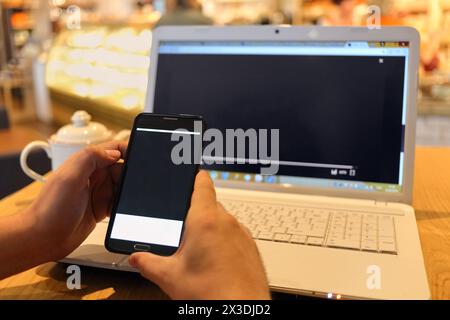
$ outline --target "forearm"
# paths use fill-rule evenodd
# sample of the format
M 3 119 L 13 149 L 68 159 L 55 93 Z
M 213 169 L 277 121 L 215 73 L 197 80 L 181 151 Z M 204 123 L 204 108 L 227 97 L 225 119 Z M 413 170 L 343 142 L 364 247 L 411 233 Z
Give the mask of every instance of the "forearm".
M 49 260 L 48 255 L 45 251 L 42 245 L 44 239 L 39 239 L 39 234 L 33 231 L 34 223 L 29 214 L 28 209 L 13 216 L 9 216 L 0 218 L 0 279 L 19 273 Z

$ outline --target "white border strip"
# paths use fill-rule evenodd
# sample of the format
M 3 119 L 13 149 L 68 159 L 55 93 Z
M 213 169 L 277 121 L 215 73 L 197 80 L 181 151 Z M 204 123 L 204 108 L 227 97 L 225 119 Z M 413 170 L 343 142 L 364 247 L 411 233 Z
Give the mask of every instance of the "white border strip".
M 140 128 L 135 129 L 138 131 L 150 132 L 163 133 L 177 134 L 196 135 L 200 135 L 200 132 L 191 132 L 186 130 L 186 131 L 179 129 L 181 130 L 168 130 L 158 129 Z
M 159 50 L 159 54 L 206 54 L 211 55 L 215 54 L 242 55 L 301 55 L 334 56 L 399 56 L 404 57 L 408 55 L 408 48 L 364 48 L 342 47 L 305 47 L 285 46 L 279 45 L 275 46 L 268 43 L 268 46 L 254 46 L 210 45 L 192 45 L 187 42 L 183 45 L 178 43 L 174 44 L 165 43 L 160 45 Z

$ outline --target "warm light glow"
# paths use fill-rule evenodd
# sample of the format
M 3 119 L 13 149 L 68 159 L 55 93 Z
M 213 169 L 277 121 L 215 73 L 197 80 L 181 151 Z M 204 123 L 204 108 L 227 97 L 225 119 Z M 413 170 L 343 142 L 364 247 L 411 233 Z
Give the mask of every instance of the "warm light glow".
M 64 0 L 52 0 L 52 5 L 55 6 L 62 6 L 64 5 L 66 1 Z
M 123 98 L 121 102 L 122 102 L 123 107 L 127 109 L 131 109 L 137 106 L 139 101 L 139 98 L 135 95 L 128 95 Z
M 92 85 L 90 96 L 93 98 L 99 98 L 108 96 L 112 94 L 113 90 L 110 86 L 105 85 L 101 84 L 94 84 L 96 85 Z
M 87 85 L 81 84 L 77 84 L 73 86 L 73 92 L 77 95 L 83 97 L 87 97 L 89 93 L 89 87 Z
M 336 299 L 339 299 L 337 300 L 341 299 L 341 295 L 339 293 L 336 297 Z
M 72 47 L 92 48 L 99 47 L 103 42 L 105 35 L 105 31 L 100 29 L 101 30 L 97 30 L 89 32 L 83 32 L 79 31 L 75 32 L 69 40 L 69 45 L 74 46 Z
M 116 49 L 120 49 L 121 51 L 132 52 L 146 52 L 150 51 L 151 43 L 151 33 L 148 29 L 137 34 L 135 30 L 131 28 L 124 28 L 107 36 L 105 40 L 105 46 L 109 48 Z

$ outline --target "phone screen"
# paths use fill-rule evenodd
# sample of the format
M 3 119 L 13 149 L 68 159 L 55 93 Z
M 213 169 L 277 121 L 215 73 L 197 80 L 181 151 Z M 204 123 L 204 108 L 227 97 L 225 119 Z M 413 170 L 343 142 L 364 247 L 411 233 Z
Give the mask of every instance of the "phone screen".
M 148 251 L 164 255 L 174 254 L 180 243 L 184 223 L 190 204 L 190 200 L 201 154 L 201 149 L 196 151 L 194 139 L 198 139 L 201 132 L 195 130 L 194 121 L 202 121 L 198 118 L 170 117 L 145 114 L 141 114 L 136 119 L 129 145 L 122 175 L 121 185 L 112 214 L 105 245 L 108 249 L 115 252 L 128 253 L 136 251 Z M 179 164 L 179 160 L 174 161 L 173 156 L 179 154 L 173 150 L 182 141 L 185 147 L 190 144 L 191 151 L 190 162 Z

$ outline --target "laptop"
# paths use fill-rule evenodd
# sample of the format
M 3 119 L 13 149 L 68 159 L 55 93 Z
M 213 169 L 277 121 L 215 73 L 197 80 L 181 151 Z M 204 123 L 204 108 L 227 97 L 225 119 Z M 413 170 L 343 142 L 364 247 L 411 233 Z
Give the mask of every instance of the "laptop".
M 395 27 L 378 29 L 339 27 L 308 27 L 248 26 L 242 27 L 162 27 L 154 31 L 146 107 L 144 111 L 168 114 L 198 114 L 204 117 L 210 127 L 224 133 L 229 129 L 265 131 L 272 155 L 276 153 L 276 160 L 243 158 L 213 154 L 205 165 L 216 185 L 218 198 L 229 212 L 249 228 L 259 248 L 268 276 L 270 287 L 274 291 L 333 299 L 429 299 L 430 295 L 412 200 L 416 106 L 419 54 L 419 35 L 413 28 Z M 62 262 L 135 272 L 127 263 L 127 257 L 107 252 L 103 246 L 107 225 L 101 222 L 84 243 Z M 276 172 L 263 174 L 261 169 L 276 163 Z

